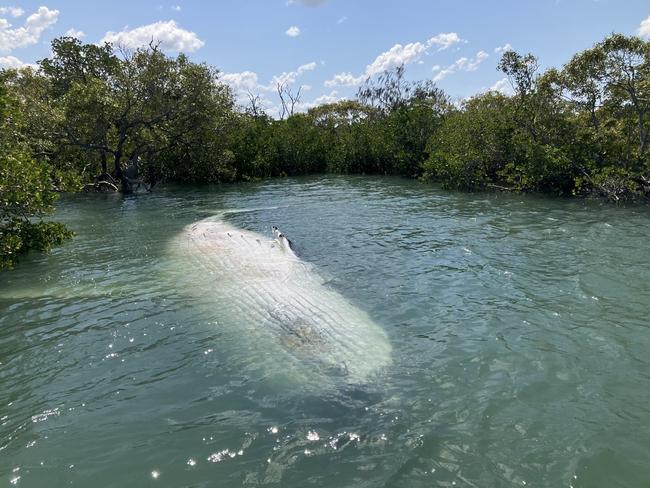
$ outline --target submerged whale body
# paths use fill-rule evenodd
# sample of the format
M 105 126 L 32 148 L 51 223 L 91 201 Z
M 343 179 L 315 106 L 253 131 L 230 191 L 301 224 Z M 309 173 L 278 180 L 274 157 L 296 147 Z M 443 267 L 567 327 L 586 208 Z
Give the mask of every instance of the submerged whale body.
M 349 383 L 364 383 L 391 362 L 391 348 L 385 333 L 368 315 L 327 286 L 312 266 L 298 258 L 289 239 L 274 226 L 272 240 L 255 233 L 235 227 L 223 221 L 207 219 L 187 226 L 175 239 L 173 245 L 175 252 L 180 254 L 186 263 L 187 289 L 204 298 L 216 315 L 217 322 L 245 341 L 253 364 L 262 364 L 266 373 L 276 372 L 308 382 L 324 383 L 338 377 Z

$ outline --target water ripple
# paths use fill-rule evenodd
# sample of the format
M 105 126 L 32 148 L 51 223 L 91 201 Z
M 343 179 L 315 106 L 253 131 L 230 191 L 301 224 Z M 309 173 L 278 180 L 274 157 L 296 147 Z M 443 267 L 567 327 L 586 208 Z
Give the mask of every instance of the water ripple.
M 14 486 L 215 486 L 498 486 L 643 486 L 650 477 L 650 367 L 647 317 L 650 298 L 649 210 L 645 207 L 612 207 L 593 202 L 516 195 L 451 193 L 410 181 L 390 178 L 322 177 L 200 188 L 166 188 L 146 197 L 72 196 L 63 199 L 58 216 L 77 232 L 76 240 L 46 255 L 31 255 L 0 282 L 0 482 Z M 228 215 L 231 224 L 269 236 L 269 225 L 278 225 L 297 244 L 302 259 L 327 280 L 326 284 L 373 318 L 388 333 L 394 354 L 390 369 L 366 384 L 311 390 L 277 380 L 277 373 L 288 367 L 279 356 L 262 368 L 258 351 L 220 320 L 223 311 L 207 306 L 219 280 L 195 280 L 198 298 L 180 287 L 196 270 L 180 268 L 166 250 L 168 241 L 186 225 L 226 209 L 248 210 Z M 250 320 L 241 301 L 228 305 Z

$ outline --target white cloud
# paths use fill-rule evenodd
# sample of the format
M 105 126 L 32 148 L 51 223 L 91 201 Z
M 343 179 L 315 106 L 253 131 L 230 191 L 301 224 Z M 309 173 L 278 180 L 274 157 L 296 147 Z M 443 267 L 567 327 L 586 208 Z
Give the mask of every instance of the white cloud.
M 72 28 L 67 31 L 66 30 L 65 36 L 72 37 L 79 39 L 83 39 L 86 35 L 83 31 L 74 29 L 75 28 Z
M 27 65 L 21 61 L 21 60 L 13 56 L 0 56 L 0 68 L 7 68 L 9 69 L 20 68 Z
M 347 16 L 343 16 L 337 20 L 336 24 L 339 25 L 347 21 L 348 19 L 348 17 Z
M 460 38 L 456 32 L 452 32 L 450 33 L 441 33 L 431 38 L 427 42 L 427 47 L 432 47 L 430 46 L 436 45 L 440 46 L 438 50 L 444 50 L 454 45 L 462 42 L 465 43 L 466 41 Z
M 400 44 L 396 44 L 389 50 L 379 55 L 366 69 L 366 75 L 371 76 L 379 74 L 397 66 L 410 64 L 420 58 L 426 50 L 426 45 L 419 42 L 414 43 L 410 43 L 404 46 Z
M 276 112 L 278 107 L 268 97 L 275 97 L 278 84 L 289 86 L 295 84 L 301 76 L 317 68 L 318 64 L 315 61 L 301 65 L 292 71 L 286 72 L 273 76 L 268 83 L 260 83 L 258 74 L 251 71 L 247 71 L 235 73 L 225 73 L 220 76 L 220 80 L 231 86 L 240 104 L 246 105 L 249 101 L 248 97 L 250 93 L 259 97 L 260 106 L 264 107 L 268 114 Z M 311 85 L 302 85 L 302 90 L 307 91 L 311 89 Z
M 0 56 L 0 68 L 16 69 L 29 67 L 35 70 L 39 69 L 38 65 L 31 63 L 26 63 L 19 59 L 14 56 L 9 55 L 7 56 Z
M 274 89 L 279 84 L 285 84 L 289 85 L 295 83 L 298 77 L 302 76 L 305 72 L 312 71 L 317 67 L 317 62 L 312 62 L 310 63 L 304 64 L 298 67 L 295 71 L 285 72 L 279 75 L 274 76 L 270 84 L 270 89 Z
M 401 65 L 407 65 L 415 62 L 419 62 L 428 49 L 434 46 L 439 46 L 438 50 L 443 50 L 448 48 L 457 43 L 464 42 L 456 33 L 441 33 L 431 38 L 424 42 L 415 42 L 404 45 L 396 43 L 393 47 L 377 56 L 373 62 L 367 66 L 364 73 L 356 77 L 350 73 L 341 73 L 336 75 L 331 79 L 325 81 L 324 85 L 328 87 L 337 86 L 355 86 L 360 84 L 367 78 L 381 73 Z
M 182 9 L 180 5 L 175 5 L 170 8 L 175 11 L 180 12 Z
M 643 37 L 647 37 L 650 38 L 650 16 L 649 16 L 644 20 L 642 21 L 639 27 L 638 32 L 639 36 Z
M 331 79 L 324 82 L 324 87 L 345 86 L 357 86 L 361 84 L 367 78 L 365 74 L 358 77 L 356 77 L 350 73 L 345 72 L 337 74 Z
M 129 48 L 135 48 L 148 45 L 152 41 L 160 43 L 160 47 L 164 50 L 183 52 L 193 52 L 203 47 L 205 43 L 194 32 L 186 30 L 177 25 L 175 21 L 171 20 L 167 21 L 162 21 L 138 27 L 131 30 L 125 30 L 118 32 L 114 32 L 110 31 L 101 39 L 100 43 L 109 42 L 115 45 L 123 46 Z
M 324 104 L 335 103 L 343 99 L 344 98 L 340 97 L 338 91 L 334 90 L 328 94 L 324 94 L 320 96 L 313 100 L 312 105 L 316 106 Z
M 220 76 L 221 80 L 229 85 L 237 92 L 246 92 L 248 91 L 255 92 L 258 86 L 258 76 L 255 72 L 247 71 L 236 73 L 227 73 Z
M 49 27 L 58 21 L 59 10 L 51 10 L 42 5 L 36 12 L 27 17 L 24 26 L 13 29 L 11 24 L 5 18 L 0 18 L 0 52 L 10 53 L 13 49 L 32 45 L 38 42 L 42 33 Z
M 347 98 L 341 97 L 337 91 L 333 90 L 328 94 L 324 94 L 308 102 L 301 102 L 297 107 L 298 111 L 306 111 L 312 108 L 325 104 L 329 104 L 338 102 Z
M 260 83 L 257 73 L 250 71 L 231 73 L 227 73 L 220 75 L 220 79 L 228 84 L 237 92 L 244 92 L 248 91 L 255 92 L 274 92 L 279 84 L 291 85 L 295 83 L 297 79 L 307 72 L 312 71 L 319 65 L 315 62 L 311 62 L 302 65 L 292 71 L 282 73 L 278 75 L 274 75 L 267 84 Z
M 292 37 L 296 37 L 300 35 L 300 30 L 298 26 L 290 26 L 285 33 L 287 36 Z
M 466 71 L 468 72 L 475 71 L 482 62 L 489 57 L 488 53 L 481 50 L 476 55 L 474 58 L 470 59 L 466 57 L 461 57 L 452 64 L 443 69 L 436 65 L 433 70 L 438 72 L 432 81 L 436 82 L 442 81 L 445 77 L 458 71 Z
M 441 81 L 450 74 L 452 74 L 461 69 L 467 64 L 469 58 L 461 57 L 451 65 L 450 65 L 443 69 L 441 69 L 438 67 L 436 76 L 433 79 L 435 83 Z
M 379 55 L 366 69 L 366 76 L 372 76 L 397 66 L 410 64 L 419 60 L 426 50 L 435 45 L 440 46 L 438 50 L 443 50 L 463 41 L 456 33 L 441 33 L 431 38 L 423 43 L 420 42 L 410 43 L 404 46 L 400 44 L 396 44 L 389 50 Z
M 513 92 L 512 88 L 507 78 L 504 77 L 496 82 L 490 87 L 489 91 L 499 92 L 505 95 L 511 95 Z
M 315 62 L 311 62 L 302 65 L 298 67 L 297 71 L 300 75 L 307 71 L 312 71 L 317 67 L 317 63 Z
M 474 59 L 469 62 L 467 66 L 467 71 L 475 71 L 482 62 L 489 58 L 489 54 L 486 52 L 482 50 L 480 50 L 476 55 Z
M 249 105 L 249 93 L 257 97 L 258 107 L 262 108 L 269 114 L 274 114 L 280 111 L 279 105 L 276 101 L 277 97 L 277 83 L 284 83 L 288 86 L 297 83 L 300 77 L 318 67 L 318 63 L 312 62 L 301 65 L 294 70 L 273 76 L 267 84 L 260 83 L 257 73 L 249 71 L 221 74 L 220 80 L 230 85 L 233 89 L 240 104 Z M 320 95 L 310 101 L 302 101 L 296 105 L 295 109 L 299 112 L 303 112 L 319 105 L 338 102 L 347 99 L 336 90 Z M 312 89 L 311 85 L 301 84 L 302 95 Z
M 0 15 L 9 15 L 16 18 L 21 16 L 25 13 L 23 9 L 19 7 L 16 7 L 11 6 L 7 7 L 0 7 Z
M 505 45 L 497 47 L 494 50 L 495 53 L 500 54 L 501 54 L 508 51 L 512 51 L 513 49 L 512 45 L 508 43 L 505 44 Z

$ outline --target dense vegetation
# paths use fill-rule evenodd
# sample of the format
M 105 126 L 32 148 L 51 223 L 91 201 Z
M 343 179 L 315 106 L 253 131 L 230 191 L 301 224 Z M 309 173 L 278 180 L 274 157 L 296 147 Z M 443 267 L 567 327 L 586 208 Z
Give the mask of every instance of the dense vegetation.
M 46 249 L 70 235 L 61 225 L 34 220 L 52 209 L 56 191 L 77 189 L 130 192 L 151 189 L 160 181 L 195 182 L 228 182 L 276 176 L 326 172 L 391 174 L 415 177 L 464 190 L 544 191 L 567 195 L 597 194 L 615 200 L 650 197 L 650 43 L 636 37 L 613 35 L 574 57 L 563 67 L 540 72 L 536 57 L 506 51 L 498 65 L 513 87 L 512 96 L 488 91 L 456 104 L 431 82 L 409 82 L 400 67 L 368 81 L 359 89 L 356 99 L 315 107 L 304 113 L 295 112 L 296 96 L 278 87 L 283 109 L 279 120 L 261 110 L 252 95 L 250 107 L 237 108 L 230 88 L 219 80 L 219 72 L 207 65 L 190 62 L 186 56 L 169 57 L 153 46 L 132 51 L 88 44 L 66 37 L 53 41 L 51 57 L 39 62 L 39 69 L 7 70 L 0 80 L 0 267 L 10 266 L 16 254 L 30 248 Z
M 5 75 L 1 75 L 0 80 L 0 269 L 13 266 L 17 255 L 31 249 L 46 250 L 72 235 L 62 224 L 34 219 L 52 211 L 57 194 L 52 191 L 51 177 L 53 174 L 47 164 L 34 158 L 24 137 L 25 125 L 16 100 L 7 92 Z

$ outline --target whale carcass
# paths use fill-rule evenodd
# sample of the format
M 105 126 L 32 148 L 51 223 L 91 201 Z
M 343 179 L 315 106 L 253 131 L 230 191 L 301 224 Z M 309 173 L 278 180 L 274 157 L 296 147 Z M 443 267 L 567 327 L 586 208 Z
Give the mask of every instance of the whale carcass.
M 188 282 L 177 281 L 177 285 L 203 297 L 203 302 L 211 307 L 217 323 L 242 339 L 250 353 L 251 363 L 296 379 L 323 384 L 333 378 L 340 378 L 349 383 L 366 382 L 391 362 L 391 348 L 384 330 L 372 321 L 369 316 L 327 285 L 310 264 L 303 261 L 294 253 L 292 244 L 277 228 L 273 228 L 274 239 L 236 227 L 222 220 L 207 219 L 187 226 L 173 241 L 173 250 L 181 256 L 187 268 L 183 274 Z

